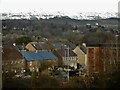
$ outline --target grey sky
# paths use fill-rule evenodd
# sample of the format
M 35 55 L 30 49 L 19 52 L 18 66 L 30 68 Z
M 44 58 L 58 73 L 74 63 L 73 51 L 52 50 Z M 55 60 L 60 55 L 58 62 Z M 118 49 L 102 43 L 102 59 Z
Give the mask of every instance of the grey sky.
M 120 0 L 1 0 L 0 3 L 0 12 L 29 12 L 33 11 L 42 12 L 54 12 L 59 11 L 64 13 L 67 12 L 71 13 L 86 12 L 117 12 L 118 10 L 118 1 Z

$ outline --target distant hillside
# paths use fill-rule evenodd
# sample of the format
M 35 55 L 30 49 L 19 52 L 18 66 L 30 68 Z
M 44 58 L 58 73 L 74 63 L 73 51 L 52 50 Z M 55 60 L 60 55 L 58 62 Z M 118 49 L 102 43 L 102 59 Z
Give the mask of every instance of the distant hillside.
M 31 23 L 34 27 L 34 24 L 51 23 L 58 24 L 65 24 L 66 23 L 72 25 L 72 26 L 76 25 L 80 26 L 78 25 L 85 25 L 89 23 L 89 24 L 94 25 L 96 24 L 94 23 L 99 23 L 101 25 L 117 25 L 118 23 L 118 19 L 116 18 L 100 19 L 98 20 L 84 20 L 86 19 L 82 20 L 72 19 L 71 18 L 67 16 L 62 16 L 64 17 L 56 17 L 47 19 L 43 19 L 37 20 L 36 19 L 34 20 L 20 19 L 21 20 L 15 19 L 10 19 L 2 20 L 3 22 L 3 26 L 7 25 L 9 28 L 10 25 L 14 26 L 18 26 L 19 28 L 19 26 L 26 27 L 27 25 L 31 25 Z
M 80 40 L 81 39 L 77 37 L 80 37 L 86 34 L 88 34 L 95 33 L 99 31 L 103 32 L 107 32 L 116 33 L 116 32 L 118 28 L 118 19 L 116 18 L 101 19 L 97 20 L 83 20 L 71 19 L 71 18 L 67 16 L 63 16 L 61 17 L 57 17 L 46 19 L 31 19 L 33 20 L 25 19 L 10 19 L 2 20 L 3 37 L 3 41 L 9 41 L 11 37 L 11 39 L 15 39 L 22 36 L 28 36 L 32 37 L 36 40 L 40 39 L 41 37 L 45 37 L 52 40 L 52 41 L 56 41 L 60 40 L 65 41 L 69 39 L 69 41 L 71 41 L 71 37 L 73 42 L 76 38 L 79 42 Z M 91 26 L 86 26 L 89 25 Z

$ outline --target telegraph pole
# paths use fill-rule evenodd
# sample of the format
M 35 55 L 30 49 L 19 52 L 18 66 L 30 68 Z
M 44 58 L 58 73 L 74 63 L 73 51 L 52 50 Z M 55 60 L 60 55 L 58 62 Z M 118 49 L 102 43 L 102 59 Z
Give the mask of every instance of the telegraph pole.
M 69 79 L 69 45 L 67 49 L 68 49 L 68 81 Z
M 119 64 L 118 59 L 118 39 L 119 35 L 117 35 L 119 34 L 115 35 L 116 39 L 116 57 L 117 67 L 117 71 L 118 69 L 118 62 Z
M 68 71 L 68 75 L 67 75 L 68 81 L 69 81 L 69 46 L 67 47 L 67 53 L 66 53 L 66 48 L 65 48 L 65 60 L 67 60 L 67 71 Z M 64 45 L 66 47 L 67 45 Z M 67 55 L 66 55 L 67 54 Z

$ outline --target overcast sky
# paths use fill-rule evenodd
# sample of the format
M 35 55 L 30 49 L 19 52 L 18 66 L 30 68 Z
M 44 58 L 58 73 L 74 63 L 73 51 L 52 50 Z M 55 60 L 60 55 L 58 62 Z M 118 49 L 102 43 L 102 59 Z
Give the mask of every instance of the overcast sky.
M 41 12 L 55 12 L 59 11 L 64 13 L 67 12 L 71 13 L 86 12 L 117 12 L 118 10 L 118 1 L 120 1 L 120 0 L 0 0 L 0 12 L 9 12 L 13 13 L 20 12 L 34 12 L 32 11 Z

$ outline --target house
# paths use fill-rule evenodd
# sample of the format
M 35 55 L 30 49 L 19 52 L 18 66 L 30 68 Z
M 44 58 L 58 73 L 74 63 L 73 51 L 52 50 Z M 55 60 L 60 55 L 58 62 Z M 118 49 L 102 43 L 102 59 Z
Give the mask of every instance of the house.
M 75 68 L 76 70 L 77 66 L 77 55 L 70 49 L 57 49 L 57 51 L 60 55 L 62 57 L 63 65 L 68 65 Z
M 119 64 L 120 56 L 119 58 L 120 52 L 119 54 L 120 48 L 120 44 L 103 43 L 97 43 L 99 44 L 93 43 L 88 43 L 90 44 L 86 44 L 87 52 L 87 62 L 88 72 L 89 74 L 94 73 L 100 73 L 98 74 L 107 73 L 111 73 L 117 70 L 119 70 L 120 66 L 119 68 Z
M 77 46 L 75 50 L 74 51 L 79 55 L 77 56 L 82 56 L 80 57 L 82 58 L 78 57 L 79 59 L 78 61 L 83 59 L 84 64 L 83 62 L 82 64 L 82 61 L 80 61 L 81 65 L 85 65 L 87 68 L 87 72 L 88 74 L 97 73 L 101 74 L 106 73 L 112 73 L 114 71 L 119 70 L 120 60 L 119 62 L 120 58 L 120 51 L 119 53 L 120 49 L 120 44 L 116 44 L 104 43 L 90 43 L 82 46 L 87 49 L 83 49 L 80 47 L 79 49 Z M 86 53 L 86 57 L 85 59 L 85 55 Z M 84 52 L 84 54 L 81 53 Z
M 4 73 L 12 72 L 16 73 L 19 72 L 24 71 L 24 58 L 23 60 L 22 56 L 18 50 L 16 50 L 16 48 L 12 46 L 13 47 L 3 47 L 2 56 L 2 68 Z
M 32 51 L 20 50 L 17 48 L 15 47 L 17 46 L 13 46 L 11 47 L 4 47 L 2 53 L 2 68 L 4 73 L 14 72 L 15 73 L 22 73 L 29 69 L 31 71 L 36 71 L 38 72 L 41 67 L 44 68 L 42 67 L 57 66 L 58 62 L 57 63 L 58 58 L 53 54 L 49 51 Z
M 100 48 L 100 47 L 96 45 L 94 46 L 91 44 L 87 44 L 86 48 L 87 50 L 87 65 L 86 65 L 88 68 L 88 73 L 87 71 L 88 74 L 97 73 L 103 73 L 103 63 L 101 58 L 100 60 L 100 57 L 101 53 L 99 52 Z
M 48 43 L 44 42 L 31 42 L 26 45 L 26 49 L 29 51 L 34 51 L 38 50 L 45 51 L 51 51 L 50 45 Z
M 24 51 L 20 53 L 23 55 L 23 56 L 26 62 L 26 66 L 25 64 L 26 69 L 31 71 L 32 72 L 37 71 L 35 72 L 39 72 L 42 66 L 45 67 L 43 66 L 44 64 L 49 65 L 47 67 L 53 66 L 57 66 L 58 62 L 57 64 L 57 59 L 58 59 L 55 55 L 48 51 L 34 51 L 36 52 L 30 51 L 26 51 L 24 52 Z
M 48 42 L 31 42 L 27 44 L 26 47 L 27 51 L 48 51 L 52 53 L 56 56 L 57 56 L 58 60 L 57 60 L 60 67 L 62 64 L 62 62 L 61 57 L 58 52 L 57 52 L 52 44 Z
M 115 71 L 119 70 L 120 66 L 119 68 L 120 63 L 120 59 L 119 55 L 120 57 L 120 51 L 119 53 L 120 49 L 120 44 L 103 43 L 98 43 L 100 44 L 89 44 L 87 45 L 89 56 L 88 54 L 88 58 L 91 59 L 91 60 L 88 61 L 90 62 L 92 59 L 93 57 L 94 65 L 93 65 L 94 67 L 94 72 L 105 73 L 111 73 Z M 95 55 L 90 55 L 90 54 L 94 54 Z
M 75 52 L 78 58 L 78 64 L 82 65 L 83 66 L 87 66 L 87 50 L 85 46 L 78 46 L 73 50 L 74 54 Z

